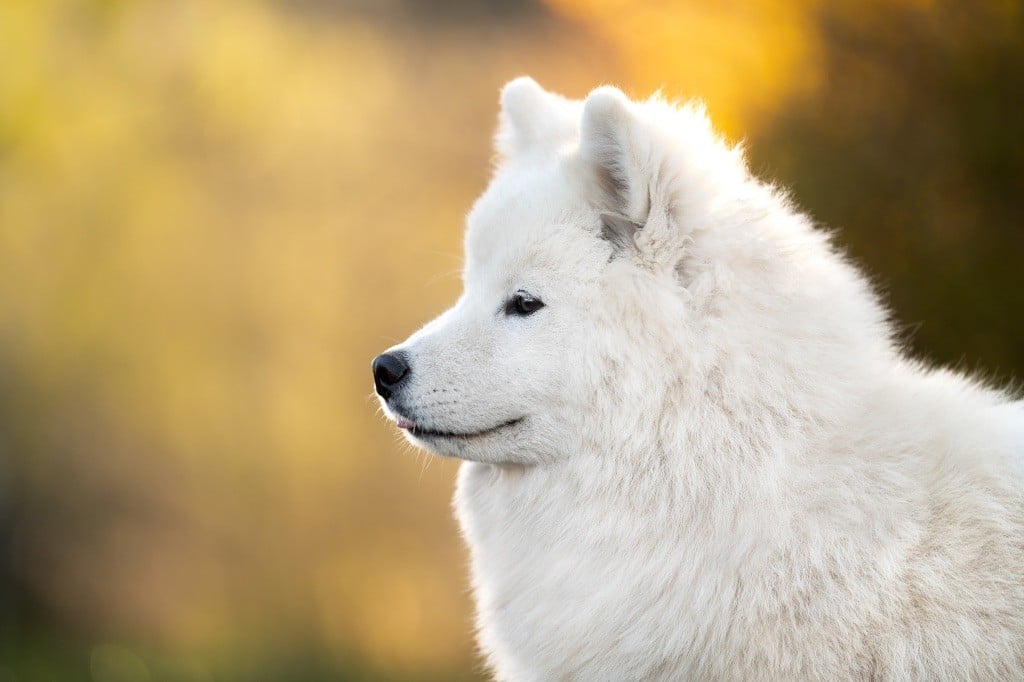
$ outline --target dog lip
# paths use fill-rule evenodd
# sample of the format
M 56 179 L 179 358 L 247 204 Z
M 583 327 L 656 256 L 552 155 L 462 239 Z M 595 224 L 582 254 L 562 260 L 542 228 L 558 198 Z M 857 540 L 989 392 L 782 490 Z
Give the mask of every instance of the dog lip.
M 479 431 L 471 432 L 452 432 L 430 429 L 414 425 L 407 427 L 410 434 L 418 438 L 431 439 L 429 438 L 468 439 L 489 435 L 502 429 L 516 425 L 524 419 L 519 417 Z

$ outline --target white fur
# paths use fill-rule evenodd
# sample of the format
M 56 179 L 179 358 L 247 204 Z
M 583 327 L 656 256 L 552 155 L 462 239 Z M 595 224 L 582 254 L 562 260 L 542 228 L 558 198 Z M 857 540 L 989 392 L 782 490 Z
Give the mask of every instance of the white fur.
M 464 293 L 456 306 L 401 345 L 413 367 L 405 388 L 387 408 L 425 428 L 469 433 L 523 418 L 486 436 L 412 439 L 439 454 L 463 458 L 455 504 L 472 559 L 480 647 L 500 680 L 1024 679 L 1024 405 L 955 373 L 931 370 L 902 356 L 881 305 L 867 282 L 779 192 L 750 177 L 740 153 L 715 137 L 702 110 L 653 100 L 634 104 L 613 88 L 599 88 L 580 104 L 546 93 L 527 78 L 506 86 L 496 175 L 468 218 Z M 632 246 L 618 247 L 601 238 L 601 215 L 613 213 L 638 225 Z M 542 298 L 546 307 L 527 317 L 506 317 L 503 303 L 519 288 Z

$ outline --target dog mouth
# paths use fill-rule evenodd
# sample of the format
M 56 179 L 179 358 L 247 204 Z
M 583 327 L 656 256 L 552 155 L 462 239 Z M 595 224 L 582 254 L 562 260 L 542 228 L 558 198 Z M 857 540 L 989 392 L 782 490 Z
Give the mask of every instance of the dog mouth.
M 418 439 L 425 440 L 467 440 L 484 437 L 514 426 L 520 423 L 524 418 L 515 418 L 493 426 L 477 431 L 450 431 L 428 428 L 417 424 L 413 421 L 404 417 L 397 417 L 396 425 Z

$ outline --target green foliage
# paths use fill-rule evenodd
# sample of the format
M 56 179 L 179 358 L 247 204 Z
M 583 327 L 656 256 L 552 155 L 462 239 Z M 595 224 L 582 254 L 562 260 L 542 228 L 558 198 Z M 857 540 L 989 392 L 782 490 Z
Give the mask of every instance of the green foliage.
M 823 32 L 824 85 L 812 94 L 787 103 L 751 143 L 756 166 L 793 189 L 796 199 L 824 224 L 841 229 L 838 238 L 869 271 L 888 296 L 915 354 L 1006 381 L 1024 366 L 1024 319 L 1015 313 L 1024 308 L 1024 289 L 1020 266 L 1024 248 L 1024 44 L 1024 13 L 1018 3 L 940 3 L 925 7 L 883 3 L 832 3 L 822 7 L 818 20 Z

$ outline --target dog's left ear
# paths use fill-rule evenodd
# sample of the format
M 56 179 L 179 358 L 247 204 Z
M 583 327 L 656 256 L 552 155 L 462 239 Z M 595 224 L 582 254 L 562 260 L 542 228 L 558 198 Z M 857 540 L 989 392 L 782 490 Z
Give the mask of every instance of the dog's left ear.
M 645 171 L 641 146 L 636 138 L 638 132 L 632 104 L 620 90 L 609 85 L 593 90 L 584 102 L 580 136 L 580 156 L 591 172 L 598 201 L 604 208 L 632 221 L 643 223 L 647 215 Z
M 641 108 L 634 104 L 617 88 L 605 86 L 591 92 L 584 102 L 580 132 L 580 157 L 590 176 L 593 200 L 601 211 L 601 236 L 607 240 L 621 253 L 628 247 L 639 253 L 648 261 L 659 259 L 659 253 L 643 253 L 647 251 L 664 251 L 660 243 L 671 231 L 671 179 L 667 165 L 663 162 L 664 150 L 659 151 L 657 132 L 642 116 Z

